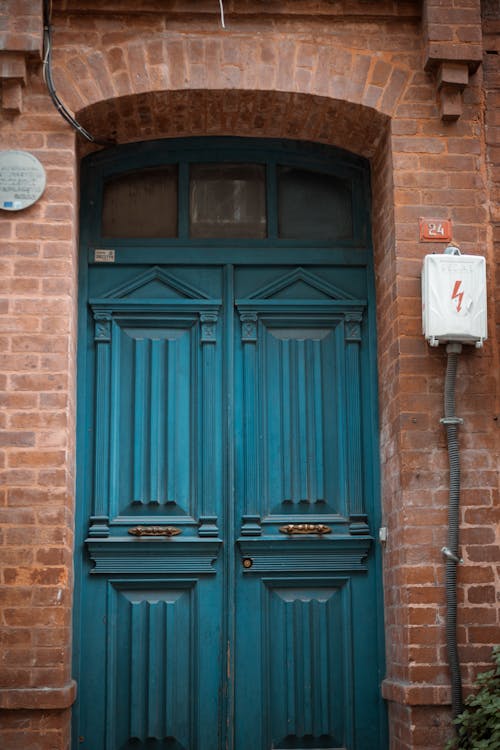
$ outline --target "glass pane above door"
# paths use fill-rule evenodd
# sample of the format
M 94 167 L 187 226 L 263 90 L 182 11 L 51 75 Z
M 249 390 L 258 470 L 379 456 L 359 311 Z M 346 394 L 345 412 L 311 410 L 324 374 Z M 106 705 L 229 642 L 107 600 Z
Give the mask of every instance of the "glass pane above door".
M 113 238 L 172 238 L 177 236 L 178 214 L 178 168 L 175 164 L 157 168 L 145 169 L 135 172 L 129 172 L 107 181 L 103 186 L 102 236 Z
M 279 237 L 283 239 L 335 240 L 352 238 L 353 233 L 352 199 L 350 182 L 331 175 L 287 166 L 278 166 L 278 215 Z
M 190 165 L 190 237 L 195 238 L 243 238 L 264 239 L 267 234 L 266 199 L 266 173 L 264 165 L 248 164 L 207 163 Z
M 132 162 L 128 169 L 117 174 L 110 173 L 104 177 L 99 193 L 103 198 L 97 202 L 99 230 L 94 242 L 123 240 L 133 245 L 141 242 L 155 248 L 163 244 L 182 246 L 193 241 L 193 247 L 202 245 L 203 240 L 221 240 L 221 247 L 233 244 L 234 240 L 250 241 L 252 245 L 260 242 L 264 247 L 294 244 L 363 247 L 366 243 L 363 225 L 358 219 L 364 210 L 361 200 L 365 192 L 356 176 L 344 169 L 334 172 L 328 162 L 315 161 L 314 170 L 285 154 L 281 158 L 266 158 L 258 153 L 234 155 L 231 161 L 217 161 L 219 152 L 202 154 L 197 158 L 190 154 L 178 161 L 172 161 L 173 154 L 166 154 L 164 164 L 159 160 L 145 167 L 134 169 Z

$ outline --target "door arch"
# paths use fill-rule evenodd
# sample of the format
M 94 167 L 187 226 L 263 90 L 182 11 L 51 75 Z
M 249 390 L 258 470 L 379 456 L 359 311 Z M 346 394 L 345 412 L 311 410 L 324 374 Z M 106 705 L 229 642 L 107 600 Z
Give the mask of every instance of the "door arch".
M 378 491 L 374 308 L 367 162 L 324 145 L 214 137 L 133 144 L 86 157 L 82 168 L 79 427 L 79 500 L 75 666 L 80 687 L 74 725 L 78 745 L 96 750 L 162 749 L 217 750 L 319 749 L 380 750 L 385 747 L 384 717 L 379 690 L 382 666 L 379 561 L 374 538 L 378 523 Z

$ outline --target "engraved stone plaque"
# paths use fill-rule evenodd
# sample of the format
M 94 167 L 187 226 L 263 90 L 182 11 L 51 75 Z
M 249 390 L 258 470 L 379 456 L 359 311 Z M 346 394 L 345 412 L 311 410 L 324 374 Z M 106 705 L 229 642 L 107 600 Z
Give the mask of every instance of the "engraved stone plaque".
M 17 211 L 28 207 L 35 203 L 42 195 L 46 184 L 45 170 L 35 155 L 22 151 L 10 150 L 8 151 L 0 151 L 0 209 L 11 211 Z

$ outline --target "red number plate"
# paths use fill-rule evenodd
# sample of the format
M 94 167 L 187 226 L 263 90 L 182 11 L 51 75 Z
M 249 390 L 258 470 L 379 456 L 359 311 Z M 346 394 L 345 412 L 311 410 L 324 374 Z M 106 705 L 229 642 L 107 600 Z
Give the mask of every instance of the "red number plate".
M 452 231 L 451 220 L 447 219 L 425 219 L 421 218 L 419 221 L 420 234 L 419 238 L 421 242 L 450 242 L 452 238 Z

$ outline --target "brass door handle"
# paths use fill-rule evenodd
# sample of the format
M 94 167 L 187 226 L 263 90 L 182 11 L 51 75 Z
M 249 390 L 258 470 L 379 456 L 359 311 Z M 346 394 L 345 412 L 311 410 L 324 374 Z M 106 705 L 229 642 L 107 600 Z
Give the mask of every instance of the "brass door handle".
M 163 536 L 170 537 L 178 535 L 182 533 L 182 530 L 173 526 L 137 526 L 127 530 L 130 535 L 142 537 L 143 536 Z
M 331 528 L 325 524 L 317 523 L 291 523 L 280 527 L 279 531 L 284 534 L 291 535 L 305 535 L 310 534 L 323 535 L 331 532 Z

